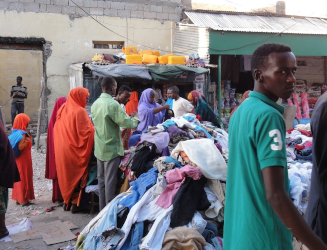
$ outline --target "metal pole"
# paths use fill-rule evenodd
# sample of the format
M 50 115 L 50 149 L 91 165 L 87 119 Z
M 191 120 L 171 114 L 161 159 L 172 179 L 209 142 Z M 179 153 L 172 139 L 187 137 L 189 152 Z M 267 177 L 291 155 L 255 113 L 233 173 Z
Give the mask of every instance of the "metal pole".
M 218 55 L 218 82 L 217 80 L 218 84 L 218 117 L 219 115 L 218 120 L 221 127 L 222 128 L 223 128 L 221 120 L 221 55 Z

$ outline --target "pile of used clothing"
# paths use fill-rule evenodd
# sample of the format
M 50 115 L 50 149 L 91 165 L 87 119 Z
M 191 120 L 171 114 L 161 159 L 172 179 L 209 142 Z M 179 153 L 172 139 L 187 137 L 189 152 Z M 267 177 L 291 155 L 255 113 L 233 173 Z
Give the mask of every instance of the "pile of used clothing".
M 287 154 L 288 166 L 288 170 L 290 185 L 290 195 L 293 201 L 299 212 L 303 215 L 305 212 L 308 204 L 311 179 L 312 163 L 312 136 L 310 128 L 310 124 L 299 124 L 293 129 L 287 131 L 286 138 Z
M 120 168 L 125 174 L 125 179 L 119 194 L 86 226 L 79 236 L 76 245 L 76 249 L 202 249 L 222 249 L 222 245 L 225 196 L 225 184 L 227 171 L 228 149 L 228 134 L 221 130 L 209 124 L 202 124 L 191 113 L 183 117 L 173 118 L 155 127 L 150 127 L 146 133 L 141 134 L 135 133 L 138 139 L 133 138 L 133 146 L 126 152 Z

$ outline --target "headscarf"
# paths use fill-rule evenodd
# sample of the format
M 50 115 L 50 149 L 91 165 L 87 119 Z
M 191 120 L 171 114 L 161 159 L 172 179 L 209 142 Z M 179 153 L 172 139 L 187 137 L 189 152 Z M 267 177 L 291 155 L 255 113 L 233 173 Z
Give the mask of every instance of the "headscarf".
M 20 155 L 20 151 L 18 147 L 19 143 L 23 138 L 23 134 L 27 134 L 26 129 L 27 131 L 27 125 L 30 120 L 30 119 L 26 114 L 22 113 L 16 116 L 13 124 L 13 129 L 11 135 L 9 136 L 9 140 L 12 147 L 14 151 L 16 159 Z
M 155 94 L 154 90 L 150 88 L 146 89 L 142 93 L 139 103 L 138 108 L 140 124 L 138 126 L 138 130 L 142 131 L 142 132 L 148 129 L 148 126 L 155 126 L 162 122 L 163 118 L 165 114 L 165 110 L 162 111 L 156 114 L 153 113 L 153 109 L 161 106 L 155 102 L 152 103 L 149 101 L 151 93 L 152 92 Z
M 139 105 L 138 97 L 138 93 L 135 91 L 131 92 L 131 94 L 130 101 L 125 105 L 126 111 L 127 114 L 131 114 L 135 111 L 138 111 L 138 103 Z
M 205 99 L 204 95 L 200 92 L 195 90 L 193 91 L 191 91 L 188 96 L 188 100 L 194 100 L 195 102 L 195 106 L 196 106 L 199 99 Z
M 203 121 L 207 121 L 211 122 L 214 126 L 220 127 L 216 114 L 215 114 L 210 106 L 207 102 L 203 94 L 198 91 L 194 90 L 189 93 L 188 98 L 190 100 L 194 100 L 195 104 L 194 109 L 194 113 L 195 115 L 199 115 L 202 119 Z
M 245 92 L 242 97 L 241 103 L 233 109 L 230 115 L 230 119 L 233 114 L 237 109 L 244 101 L 245 100 L 248 98 L 249 98 L 249 93 L 252 91 L 249 90 Z
M 54 141 L 53 134 L 54 126 L 56 122 L 56 119 L 57 113 L 60 107 L 67 101 L 66 97 L 59 97 L 56 101 L 56 102 L 53 109 L 51 117 L 49 122 L 47 136 L 47 140 L 46 161 L 46 170 L 45 177 L 49 179 L 56 179 L 57 177 L 54 149 Z
M 15 182 L 16 182 L 20 181 L 20 177 L 16 164 L 15 159 L 15 155 L 13 150 L 8 139 L 8 137 L 3 127 L 1 121 L 0 124 L 0 186 L 2 187 L 13 188 L 14 181 Z
M 20 114 L 18 114 L 15 118 L 13 125 L 13 130 L 21 130 L 26 132 L 27 128 L 27 124 L 29 123 L 30 119 L 26 114 L 22 113 Z
M 54 139 L 55 157 L 58 179 L 61 192 L 65 202 L 67 204 L 73 200 L 79 205 L 80 197 L 72 197 L 73 192 L 77 187 L 80 191 L 86 184 L 87 178 L 88 164 L 94 142 L 94 128 L 85 109 L 86 104 L 86 100 L 89 95 L 89 91 L 86 88 L 78 87 L 70 91 L 66 102 L 60 108 L 57 113 L 57 120 L 54 126 Z

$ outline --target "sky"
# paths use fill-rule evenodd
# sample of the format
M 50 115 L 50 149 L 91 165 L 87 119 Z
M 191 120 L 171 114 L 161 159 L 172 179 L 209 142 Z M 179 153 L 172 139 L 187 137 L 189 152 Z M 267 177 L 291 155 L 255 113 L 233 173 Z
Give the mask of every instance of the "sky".
M 327 17 L 327 0 L 284 0 L 286 5 L 286 14 L 289 15 L 314 16 L 317 17 Z M 191 0 L 195 3 L 199 3 L 212 4 L 233 6 L 236 7 L 236 11 L 244 12 L 264 7 L 276 5 L 277 0 L 218 0 Z

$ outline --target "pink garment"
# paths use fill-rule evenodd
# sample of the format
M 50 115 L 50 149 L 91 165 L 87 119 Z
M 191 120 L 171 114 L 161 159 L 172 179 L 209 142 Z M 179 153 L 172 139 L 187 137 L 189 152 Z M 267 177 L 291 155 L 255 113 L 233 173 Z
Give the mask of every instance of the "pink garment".
M 156 202 L 157 205 L 165 209 L 169 208 L 171 205 L 173 201 L 173 199 L 177 193 L 182 184 L 184 183 L 186 175 L 190 177 L 195 180 L 199 180 L 201 178 L 202 174 L 199 168 L 194 167 L 190 165 L 187 165 L 179 169 L 178 168 L 171 170 L 167 171 L 166 175 L 166 179 L 168 183 L 168 184 Z
M 309 113 L 309 106 L 307 97 L 307 93 L 301 93 L 302 103 L 303 114 L 303 118 L 310 118 Z
M 190 165 L 187 165 L 179 169 L 178 168 L 167 171 L 166 175 L 166 179 L 168 183 L 173 183 L 185 179 L 185 175 L 189 176 L 190 177 L 195 180 L 199 180 L 201 178 L 202 174 L 200 169 L 196 167 L 194 167 Z
M 302 119 L 302 116 L 301 111 L 297 97 L 297 95 L 295 92 L 293 95 L 293 99 L 294 103 L 297 108 L 296 115 L 295 117 L 298 119 Z

